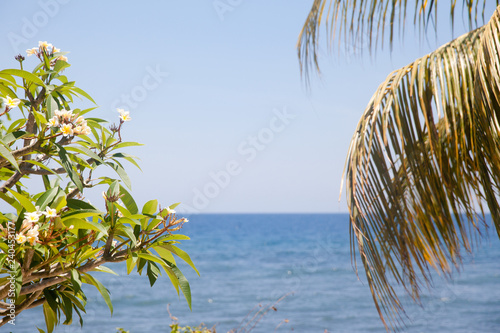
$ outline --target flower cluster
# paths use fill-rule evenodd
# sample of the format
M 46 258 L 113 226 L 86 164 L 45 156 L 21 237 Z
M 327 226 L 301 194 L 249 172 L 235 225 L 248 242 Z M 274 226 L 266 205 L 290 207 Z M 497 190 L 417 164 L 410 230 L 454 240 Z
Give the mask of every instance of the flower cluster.
M 51 44 L 46 41 L 39 41 L 39 45 L 40 46 L 29 49 L 26 50 L 27 56 L 36 55 L 41 61 L 43 53 L 45 53 L 49 56 L 51 56 L 55 53 L 57 53 L 61 51 L 61 50 L 55 47 Z M 51 62 L 51 66 L 53 66 L 54 65 L 56 61 L 60 60 L 68 62 L 68 58 L 62 55 L 61 55 Z
M 20 229 L 19 233 L 16 234 L 16 240 L 18 244 L 24 244 L 27 240 L 31 246 L 35 245 L 38 240 L 39 232 L 39 227 L 38 223 L 40 218 L 43 214 L 48 220 L 57 216 L 56 210 L 51 208 L 47 206 L 44 212 L 39 211 L 39 207 L 36 207 L 36 210 L 33 212 L 29 212 L 25 213 L 23 222 Z
M 91 133 L 91 130 L 86 121 L 82 116 L 78 116 L 78 114 L 73 114 L 72 110 L 55 110 L 55 116 L 49 120 L 49 127 L 58 127 L 65 137 L 69 136 L 80 135 L 87 135 Z

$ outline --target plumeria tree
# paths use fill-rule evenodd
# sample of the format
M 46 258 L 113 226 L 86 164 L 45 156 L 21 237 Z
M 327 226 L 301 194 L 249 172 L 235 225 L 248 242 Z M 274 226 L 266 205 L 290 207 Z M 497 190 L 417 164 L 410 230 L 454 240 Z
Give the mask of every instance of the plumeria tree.
M 120 116 L 119 123 L 110 125 L 104 120 L 87 116 L 94 108 L 82 109 L 72 108 L 75 97 L 84 98 L 95 104 L 91 97 L 62 73 L 70 66 L 64 52 L 45 42 L 40 42 L 38 47 L 27 50 L 27 55 L 38 57 L 39 63 L 31 72 L 22 68 L 26 57 L 16 56 L 21 69 L 8 69 L 0 71 L 0 93 L 1 97 L 0 122 L 0 197 L 3 202 L 0 219 L 0 326 L 14 324 L 21 311 L 40 306 L 43 310 L 47 331 L 52 332 L 57 323 L 71 324 L 75 313 L 82 325 L 86 303 L 86 296 L 81 284 L 88 284 L 96 287 L 113 313 L 113 309 L 108 289 L 90 273 L 96 271 L 114 273 L 105 263 L 126 261 L 127 274 L 135 270 L 140 274 L 145 271 L 152 287 L 163 269 L 177 291 L 181 291 L 191 307 L 190 284 L 176 265 L 176 258 L 180 258 L 197 271 L 188 254 L 175 245 L 189 237 L 175 233 L 189 220 L 176 217 L 175 204 L 162 208 L 156 200 L 148 201 L 140 210 L 129 191 L 130 181 L 122 164 L 124 160 L 138 166 L 134 157 L 122 152 L 123 148 L 140 144 L 122 141 L 121 133 L 125 123 L 131 119 L 129 112 L 119 109 Z M 103 188 L 104 211 L 84 199 L 84 192 L 96 186 Z M 118 179 L 109 176 L 93 177 L 95 169 L 108 166 Z M 31 189 L 37 187 L 44 190 L 37 193 Z

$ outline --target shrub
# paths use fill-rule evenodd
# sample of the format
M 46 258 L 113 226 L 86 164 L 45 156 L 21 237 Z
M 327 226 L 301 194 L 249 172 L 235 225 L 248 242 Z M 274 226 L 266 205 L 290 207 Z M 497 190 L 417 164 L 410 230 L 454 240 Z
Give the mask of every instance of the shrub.
M 104 263 L 126 261 L 128 275 L 135 269 L 140 275 L 144 270 L 152 287 L 163 269 L 178 292 L 182 291 L 191 308 L 191 297 L 189 283 L 177 267 L 174 255 L 185 261 L 196 271 L 189 255 L 175 245 L 181 240 L 188 240 L 187 236 L 172 233 L 181 228 L 188 219 L 176 217 L 175 204 L 162 208 L 156 200 L 147 201 L 140 211 L 130 192 L 130 181 L 121 162 L 126 161 L 138 166 L 134 157 L 122 152 L 124 148 L 140 144 L 122 141 L 121 132 L 126 122 L 131 119 L 128 112 L 121 110 L 119 123 L 106 127 L 106 120 L 86 116 L 93 108 L 85 109 L 71 108 L 75 97 L 85 98 L 95 104 L 91 97 L 62 74 L 70 65 L 64 53 L 46 42 L 40 42 L 38 47 L 28 50 L 28 55 L 39 58 L 39 64 L 30 72 L 23 69 L 24 56 L 16 56 L 21 68 L 0 70 L 0 94 L 2 103 L 0 113 L 0 198 L 11 207 L 10 212 L 0 213 L 0 261 L 0 325 L 15 324 L 16 315 L 27 309 L 40 306 L 43 310 L 48 333 L 64 318 L 63 324 L 71 324 L 75 312 L 83 325 L 82 312 L 85 312 L 86 297 L 81 284 L 89 284 L 96 287 L 113 313 L 113 309 L 108 289 L 89 273 L 95 271 L 114 273 Z M 103 185 L 104 212 L 84 199 L 84 191 Z M 114 170 L 119 179 L 106 176 L 93 178 L 95 170 L 106 166 Z M 45 189 L 37 194 L 31 189 L 37 186 Z M 24 184 L 29 177 L 30 187 Z

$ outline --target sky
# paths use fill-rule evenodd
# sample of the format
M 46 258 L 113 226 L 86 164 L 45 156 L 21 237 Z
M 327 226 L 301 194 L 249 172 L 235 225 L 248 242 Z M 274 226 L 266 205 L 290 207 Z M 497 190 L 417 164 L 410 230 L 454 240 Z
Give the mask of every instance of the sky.
M 301 77 L 295 43 L 313 1 L 214 0 L 203 1 L 115 1 L 40 0 L 36 1 L 3 1 L 1 6 L 3 14 L 0 59 L 3 68 L 18 68 L 14 56 L 38 45 L 38 41 L 46 41 L 66 52 L 71 66 L 64 74 L 93 97 L 99 107 L 89 115 L 118 122 L 117 106 L 129 110 L 132 118 L 121 132 L 124 140 L 141 142 L 145 146 L 124 150 L 140 158 L 141 171 L 129 164 L 127 170 L 132 180 L 132 192 L 139 204 L 155 198 L 164 206 L 181 201 L 180 210 L 189 213 L 333 213 L 347 211 L 344 192 L 339 202 L 342 173 L 351 136 L 372 94 L 389 73 L 462 34 L 467 28 L 459 14 L 453 34 L 443 5 L 436 35 L 432 31 L 427 39 L 419 37 L 409 20 L 405 36 L 396 41 L 393 50 L 378 50 L 375 57 L 370 57 L 367 46 L 361 45 L 357 54 L 343 47 L 337 48 L 330 55 L 324 43 L 320 52 L 322 76 L 312 76 L 309 89 Z M 102 186 L 84 193 L 92 201 L 101 199 Z M 491 16 L 495 6 L 488 4 L 485 10 L 486 20 Z M 34 68 L 37 59 L 25 60 L 25 68 Z M 87 102 L 77 101 L 73 107 L 93 106 Z M 114 171 L 108 168 L 105 174 L 114 176 Z

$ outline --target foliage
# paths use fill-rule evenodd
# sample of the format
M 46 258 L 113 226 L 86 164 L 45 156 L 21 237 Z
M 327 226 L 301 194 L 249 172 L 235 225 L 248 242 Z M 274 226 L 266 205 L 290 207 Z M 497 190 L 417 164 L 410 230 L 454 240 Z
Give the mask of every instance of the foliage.
M 500 206 L 498 201 L 500 188 L 500 7 L 498 7 L 489 22 L 484 26 L 471 31 L 431 53 L 390 74 L 371 99 L 358 125 L 350 145 L 345 170 L 347 199 L 351 224 L 351 245 L 353 257 L 358 248 L 377 310 L 387 328 L 397 329 L 403 322 L 403 307 L 393 286 L 400 285 L 418 303 L 422 285 L 430 286 L 432 269 L 449 277 L 454 267 L 460 267 L 462 249 L 471 252 L 473 238 L 480 234 L 480 227 L 486 225 L 485 209 L 489 210 L 498 235 L 500 236 Z M 305 66 L 317 65 L 318 24 L 325 20 L 333 27 L 339 27 L 354 40 L 368 27 L 371 47 L 372 34 L 383 39 L 385 22 L 390 25 L 390 42 L 397 17 L 404 22 L 406 13 L 406 1 L 369 1 L 356 4 L 350 0 L 330 2 L 330 6 L 325 11 L 327 1 L 316 0 L 303 30 L 300 53 Z M 416 1 L 415 10 L 424 26 L 436 9 L 437 1 Z M 470 24 L 474 23 L 479 1 L 464 1 Z M 453 18 L 455 1 L 451 1 L 451 14 Z M 332 29 L 332 36 L 340 36 L 340 32 Z M 378 18 L 377 30 L 372 25 Z
M 82 325 L 87 300 L 81 284 L 96 286 L 112 313 L 113 309 L 109 293 L 105 286 L 89 273 L 93 271 L 113 273 L 104 263 L 126 261 L 128 275 L 135 269 L 140 275 L 144 270 L 152 286 L 164 270 L 178 293 L 182 291 L 190 307 L 191 299 L 189 283 L 177 266 L 174 254 L 196 270 L 188 254 L 175 245 L 181 240 L 188 240 L 187 236 L 172 233 L 181 228 L 188 219 L 176 217 L 175 204 L 161 209 L 156 199 L 149 201 L 140 210 L 130 192 L 130 180 L 121 164 L 124 160 L 138 166 L 134 157 L 122 152 L 123 148 L 140 144 L 122 141 L 121 132 L 125 122 L 130 120 L 129 113 L 120 109 L 120 123 L 106 128 L 106 120 L 86 116 L 92 109 L 71 109 L 75 97 L 82 97 L 94 103 L 91 97 L 62 73 L 70 65 L 62 52 L 46 42 L 40 42 L 39 47 L 28 50 L 28 54 L 37 57 L 41 62 L 30 72 L 23 69 L 24 56 L 18 56 L 21 69 L 8 69 L 0 71 L 0 93 L 3 97 L 0 124 L 0 196 L 4 203 L 12 207 L 10 211 L 0 214 L 0 235 L 5 241 L 0 243 L 0 313 L 3 318 L 0 325 L 14 324 L 15 316 L 27 309 L 39 306 L 43 309 L 48 333 L 59 323 L 71 324 L 75 313 Z M 99 185 L 105 187 L 104 198 L 105 212 L 83 199 L 83 191 Z M 111 167 L 121 180 L 106 176 L 93 178 L 96 169 L 104 166 Z M 40 193 L 32 191 L 33 185 L 45 188 Z M 24 185 L 29 177 L 30 186 Z
M 188 326 L 182 327 L 177 323 L 173 323 L 175 324 L 170 325 L 171 331 L 171 333 L 214 333 L 216 332 L 215 328 L 210 329 L 206 327 L 203 323 L 196 327 L 192 327 Z

